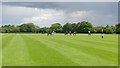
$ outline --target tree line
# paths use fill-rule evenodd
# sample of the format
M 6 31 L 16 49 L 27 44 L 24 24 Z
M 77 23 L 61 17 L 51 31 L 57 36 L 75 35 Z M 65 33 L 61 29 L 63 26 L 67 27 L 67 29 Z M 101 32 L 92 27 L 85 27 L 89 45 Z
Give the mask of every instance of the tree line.
M 88 31 L 91 31 L 91 33 L 103 33 L 110 34 L 115 33 L 120 34 L 120 23 L 117 24 L 113 26 L 108 26 L 110 25 L 104 26 L 96 26 L 94 27 L 90 22 L 82 21 L 83 22 L 73 23 L 67 23 L 62 26 L 60 23 L 55 23 L 53 24 L 49 27 L 42 27 L 40 28 L 39 26 L 32 24 L 34 23 L 30 23 L 22 24 L 17 26 L 13 25 L 4 25 L 0 27 L 0 32 L 3 33 L 47 33 L 49 31 L 55 31 L 57 33 L 65 33 L 67 31 L 75 32 L 80 33 L 88 33 Z

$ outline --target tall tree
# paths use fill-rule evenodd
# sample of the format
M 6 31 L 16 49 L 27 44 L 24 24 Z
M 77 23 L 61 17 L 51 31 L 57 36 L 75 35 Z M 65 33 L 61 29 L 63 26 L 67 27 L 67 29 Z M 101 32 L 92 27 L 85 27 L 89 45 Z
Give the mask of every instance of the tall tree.
M 116 25 L 116 33 L 120 34 L 120 23 L 119 23 L 117 24 Z
M 72 25 L 71 23 L 72 32 L 76 32 L 77 30 L 77 25 L 78 24 L 74 23 Z
M 38 32 L 42 33 L 46 33 L 51 30 L 50 29 L 50 28 L 47 27 L 43 27 L 39 29 L 41 30 Z
M 98 33 L 105 33 L 105 27 L 101 26 L 96 26 L 98 27 L 93 27 L 95 28 L 95 32 Z
M 106 32 L 107 34 L 111 34 L 114 33 L 113 29 L 111 27 L 107 27 L 109 28 L 106 28 Z
M 54 23 L 56 24 L 52 24 L 50 28 L 52 31 L 59 32 L 59 33 L 62 32 L 62 27 L 60 23 Z
M 80 24 L 80 22 L 76 25 L 78 25 L 77 28 L 77 32 L 83 33 L 87 33 L 89 31 L 93 31 L 93 26 L 90 22 L 82 21 Z
M 39 26 L 35 26 L 35 28 L 33 28 L 33 32 L 35 33 L 39 33 L 40 29 L 40 27 Z
M 33 23 L 26 23 L 28 24 L 23 24 L 18 27 L 20 27 L 20 31 L 23 32 L 34 32 L 35 26 Z
M 72 24 L 70 23 L 65 23 L 67 24 L 63 25 L 63 32 L 70 31 L 72 31 Z
M 114 33 L 116 33 L 116 26 L 112 25 L 111 27 Z

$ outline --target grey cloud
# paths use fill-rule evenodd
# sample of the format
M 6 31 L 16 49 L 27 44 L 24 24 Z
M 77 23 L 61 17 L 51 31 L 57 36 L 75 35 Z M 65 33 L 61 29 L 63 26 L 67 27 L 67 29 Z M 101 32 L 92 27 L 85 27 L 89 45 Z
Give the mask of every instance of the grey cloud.
M 118 21 L 120 24 L 120 1 L 118 4 Z
M 0 17 L 2 14 L 2 3 L 0 3 Z
M 106 14 L 111 13 L 116 13 L 117 16 L 117 11 L 116 11 L 118 8 L 118 3 L 116 2 L 16 2 L 18 3 L 14 2 L 4 2 L 3 5 L 14 6 L 28 7 L 33 8 L 42 8 L 46 9 L 44 8 L 55 9 L 61 9 L 65 10 L 69 12 L 74 11 L 81 11 L 79 10 L 86 11 L 91 10 L 96 11 L 102 13 L 106 13 L 104 14 L 108 13 Z
M 92 11 L 94 15 L 95 14 L 97 15 L 93 16 L 93 17 L 97 18 L 95 20 L 91 20 L 91 18 L 86 16 L 87 19 L 86 20 L 93 22 L 93 24 L 97 26 L 100 25 L 108 25 L 106 24 L 112 25 L 116 23 L 117 23 L 118 9 L 118 3 L 116 2 L 3 2 L 3 9 L 4 7 L 4 6 L 15 7 L 21 7 L 32 8 L 47 9 L 51 9 L 62 10 L 67 14 L 65 15 L 69 14 L 68 15 L 73 12 L 80 11 Z M 7 15 L 5 12 L 3 17 L 4 17 L 3 21 L 4 19 L 3 23 L 6 24 L 12 23 L 13 24 L 18 24 L 14 22 L 19 22 L 20 20 L 22 17 L 25 18 L 26 16 L 30 16 L 28 15 L 26 15 L 26 14 L 22 16 L 21 17 L 21 18 L 17 18 L 19 15 L 17 14 L 14 16 Z M 112 15 L 112 17 L 107 17 L 107 15 Z M 66 23 L 65 21 L 63 24 Z M 16 11 L 15 13 L 17 13 Z M 78 19 L 77 21 L 79 21 Z M 9 9 L 10 11 L 10 8 Z M 109 19 L 106 19 L 107 18 Z
M 3 2 L 118 2 L 120 0 L 3 0 Z

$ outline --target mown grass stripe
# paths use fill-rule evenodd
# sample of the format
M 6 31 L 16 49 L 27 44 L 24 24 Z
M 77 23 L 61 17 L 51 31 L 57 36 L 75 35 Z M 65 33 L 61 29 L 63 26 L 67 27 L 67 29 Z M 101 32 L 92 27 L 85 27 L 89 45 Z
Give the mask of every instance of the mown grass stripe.
M 0 68 L 2 65 L 2 34 L 0 34 Z
M 31 59 L 33 59 L 35 63 L 36 61 L 36 65 L 40 65 L 45 66 L 43 65 L 47 66 L 51 65 L 49 66 L 57 66 L 61 65 L 64 66 L 68 65 L 71 66 L 75 66 L 73 65 L 77 66 L 78 64 L 75 63 L 70 60 L 63 55 L 62 55 L 58 52 L 53 49 L 52 49 L 39 41 L 34 39 L 29 36 L 25 37 L 27 36 L 21 36 L 24 37 L 25 42 L 26 41 L 31 57 Z M 41 38 L 40 40 L 42 40 Z M 35 42 L 35 46 L 34 44 Z
M 100 48 L 98 49 L 98 48 L 95 48 L 90 46 L 85 46 L 87 44 L 81 43 L 81 45 L 78 44 L 78 43 L 77 44 L 76 43 L 72 43 L 72 41 L 70 41 L 68 42 L 67 40 L 66 44 L 65 44 L 65 41 L 62 40 L 54 39 L 55 40 L 51 39 L 51 40 L 53 40 L 54 42 L 57 42 L 57 43 L 64 43 L 64 45 L 67 45 L 67 46 L 73 47 L 73 48 L 80 49 L 85 52 L 90 53 L 91 55 L 94 55 L 94 56 L 100 56 L 100 58 L 106 59 L 105 60 L 108 60 L 112 62 L 115 62 L 118 61 L 118 57 L 116 56 L 118 54 L 116 50 L 114 53 L 113 52 L 110 52 L 104 49 L 100 49 Z M 97 51 L 97 53 L 95 51 Z M 91 45 L 91 44 L 88 44 Z M 69 44 L 68 43 L 69 43 Z M 82 46 L 81 46 L 82 45 Z M 116 49 L 117 50 L 117 49 Z M 104 53 L 103 53 L 104 52 Z
M 24 41 L 23 40 L 20 35 L 15 35 L 11 41 L 9 45 L 8 43 L 8 46 L 4 49 L 3 50 L 3 54 L 2 52 L 3 60 L 2 58 L 3 62 L 3 66 L 25 66 L 30 65 L 34 62 L 31 61 L 31 59 L 29 59 L 29 57 L 27 49 L 25 45 L 26 45 Z
M 116 52 L 116 50 L 115 50 L 118 46 L 117 46 L 117 43 L 113 45 L 113 44 L 105 44 L 105 43 L 94 42 L 94 40 L 90 39 L 91 37 L 89 37 L 84 39 L 83 41 L 83 38 L 81 38 L 79 36 L 77 36 L 78 38 L 75 37 L 68 37 L 66 40 L 68 39 L 74 42 L 73 43 L 79 43 L 80 44 L 80 43 L 85 43 L 88 44 L 88 46 L 96 47 L 96 48 L 102 48 L 110 51 Z M 57 37 L 58 39 L 62 39 L 63 38 Z M 89 45 L 89 44 L 93 44 L 93 45 Z M 64 41 L 65 39 L 63 39 Z M 104 42 L 103 40 L 102 42 Z M 108 49 L 108 48 L 110 48 Z M 78 39 L 79 38 L 79 39 Z M 86 39 L 86 40 L 85 39 Z M 117 40 L 117 39 L 116 39 Z M 113 43 L 113 42 L 112 42 Z M 86 45 L 85 45 L 86 46 Z M 104 47 L 104 48 L 103 48 Z M 114 50 L 115 50 L 115 51 Z
M 90 64 L 90 65 L 94 65 L 94 64 L 91 64 L 89 62 L 88 60 L 90 60 L 90 62 L 92 62 L 93 63 L 94 61 L 92 61 L 93 60 L 93 58 L 95 59 L 95 57 L 92 56 L 92 57 L 90 57 L 91 55 L 83 53 L 83 52 L 80 51 L 70 47 L 68 47 L 64 45 L 60 45 L 60 43 L 53 42 L 49 40 L 48 39 L 46 40 L 46 39 L 41 39 L 47 42 L 52 43 L 53 45 L 48 44 L 42 41 L 44 44 L 46 44 L 47 46 L 50 46 L 51 48 L 55 49 L 55 50 L 60 51 L 62 54 L 66 55 L 67 53 L 69 53 L 69 51 L 72 53 L 74 50 L 75 52 L 78 52 L 79 54 L 76 55 L 79 55 L 79 57 L 78 57 L 79 59 L 74 59 L 74 62 L 80 63 L 80 65 L 82 65 L 82 63 L 85 64 L 84 62 L 80 63 L 80 60 L 81 58 L 84 58 L 84 59 L 81 60 L 86 62 L 87 61 L 89 63 L 88 65 Z M 73 56 L 70 58 L 73 59 L 72 57 L 75 57 L 75 55 L 69 55 L 66 57 Z M 112 65 L 114 65 L 113 63 L 110 62 Z M 82 56 L 81 58 L 79 58 L 80 56 Z M 65 49 L 62 48 L 64 47 Z M 71 52 L 71 50 L 73 51 Z M 75 54 L 74 52 L 73 54 Z M 82 55 L 84 55 L 84 57 Z M 98 64 L 96 63 L 96 65 Z M 35 37 L 38 38 L 38 37 Z M 36 39 L 39 40 L 39 39 Z M 104 60 L 101 60 L 104 61 Z M 109 62 L 106 62 L 109 63 Z M 86 65 L 87 65 L 87 62 Z M 63 51 L 65 51 L 63 52 Z M 65 52 L 67 52 L 65 53 Z M 81 55 L 81 54 L 83 54 Z M 85 57 L 87 57 L 85 58 Z M 89 59 L 89 58 L 91 58 Z M 41 38 L 42 38 L 42 37 Z M 56 49 L 57 48 L 57 49 Z M 63 49 L 63 50 L 62 49 Z M 73 49 L 73 50 L 72 49 Z M 62 51 L 62 52 L 61 51 Z M 79 52 L 80 52 L 80 53 Z M 88 58 L 89 57 L 89 58 Z M 86 60 L 86 61 L 85 60 Z M 99 62 L 98 62 L 99 63 Z
M 83 51 L 86 51 L 87 53 L 91 53 L 92 56 L 92 52 L 93 54 L 97 55 L 105 59 L 108 59 L 110 61 L 111 60 L 111 62 L 117 62 L 118 61 L 118 56 L 117 56 L 118 53 L 117 53 L 117 48 L 116 48 L 116 53 L 110 52 L 105 50 L 105 49 L 104 50 L 98 49 L 89 46 L 89 45 L 91 45 L 91 44 L 87 44 L 85 42 L 80 42 L 79 44 L 73 43 L 74 41 L 73 40 L 71 41 L 69 40 L 67 41 L 65 39 L 63 40 L 62 38 L 61 40 L 58 40 L 58 38 L 57 39 L 56 38 L 53 39 L 53 37 L 49 37 L 50 38 L 50 40 L 52 40 L 59 43 L 64 43 L 64 45 L 71 46 L 71 47 L 77 48 L 77 49 L 82 49 Z M 98 53 L 94 52 L 97 51 Z M 85 45 L 88 45 L 88 46 L 85 46 Z M 82 47 L 81 45 L 83 45 Z M 61 41 L 63 41 L 61 42 Z M 65 44 L 65 43 L 67 43 Z M 82 43 L 82 44 L 81 44 Z M 98 43 L 99 44 L 99 43 Z M 86 50 L 87 49 L 87 50 Z M 104 53 L 103 53 L 104 52 Z
M 78 45 L 82 44 L 81 46 L 88 46 L 88 47 L 97 48 L 97 49 L 106 50 L 111 52 L 117 53 L 117 48 L 118 48 L 118 45 L 116 44 L 116 45 L 114 45 L 115 47 L 110 47 L 110 46 L 108 47 L 108 46 L 106 46 L 106 44 L 101 44 L 101 43 L 94 43 L 94 40 L 91 42 L 91 41 L 87 41 L 87 40 L 81 40 L 81 39 L 70 39 L 70 38 L 67 38 L 67 39 L 63 39 L 63 38 L 57 38 L 57 39 L 55 37 L 52 37 L 50 39 L 54 39 L 59 41 L 60 40 L 60 41 L 64 41 L 62 43 L 65 43 L 66 42 L 66 43 L 72 43 L 75 44 L 75 46 Z M 90 44 L 93 44 L 93 45 L 90 45 Z M 48 37 L 49 38 L 49 37 Z M 72 38 L 72 37 L 71 38 Z M 68 39 L 69 39 L 69 40 Z M 67 45 L 67 44 L 66 45 Z
M 23 55 L 23 57 L 25 57 L 25 59 L 27 62 L 24 62 L 24 64 L 22 64 L 22 62 L 21 62 L 22 60 L 19 59 L 16 60 L 16 62 L 19 62 L 18 64 L 10 63 L 10 62 L 6 63 L 6 65 L 8 64 L 8 65 L 32 65 L 32 66 L 36 66 L 37 65 L 47 66 L 65 66 L 68 65 L 68 66 L 74 66 L 74 65 L 77 66 L 80 65 L 80 66 L 116 66 L 119 63 L 117 62 L 118 60 L 117 60 L 117 48 L 118 47 L 116 42 L 117 42 L 117 36 L 114 35 L 106 35 L 104 39 L 101 39 L 101 36 L 100 35 L 92 35 L 92 36 L 88 36 L 88 35 L 66 36 L 62 34 L 54 35 L 53 36 L 46 36 L 46 34 L 17 34 L 16 36 L 15 34 L 10 34 L 11 37 L 13 37 L 14 40 L 8 41 L 8 44 L 6 44 L 6 47 L 4 47 L 4 50 L 6 52 L 6 55 L 3 55 L 6 56 L 6 60 L 5 61 L 7 62 L 7 58 L 9 60 L 9 58 L 8 58 L 9 56 L 7 56 L 7 54 L 10 55 L 10 53 L 13 53 L 13 56 L 10 56 L 12 62 L 15 62 L 14 59 L 18 58 L 18 56 L 20 56 L 19 54 L 18 56 L 15 56 L 15 54 L 17 55 L 17 53 L 22 53 L 22 52 L 19 52 L 21 49 L 23 52 L 24 53 Z M 23 48 L 21 46 L 20 42 L 24 44 Z M 27 54 L 27 57 L 29 57 L 27 60 L 24 54 Z M 96 42 L 94 43 L 94 41 L 100 41 L 100 42 Z M 2 38 L 8 38 L 7 36 Z M 6 35 L 9 35 L 9 34 L 6 34 Z M 7 39 L 4 39 L 4 40 L 7 40 Z M 19 43 L 16 43 L 16 42 L 19 42 Z M 16 51 L 15 53 L 13 51 Z M 26 63 L 29 62 L 28 64 Z M 112 42 L 112 40 L 114 41 Z M 13 44 L 15 44 L 14 46 Z M 17 50 L 15 50 L 16 48 Z M 26 52 L 24 53 L 24 51 Z M 15 39 L 14 36 L 15 36 Z M 20 63 L 19 60 L 20 60 Z
M 115 39 L 118 39 L 118 35 L 116 34 L 104 34 L 104 39 L 101 38 L 102 34 L 93 34 L 90 36 L 86 34 L 86 38 L 88 37 L 92 37 L 94 40 L 98 40 L 101 41 L 99 40 L 103 41 L 103 40 L 107 42 L 114 42 L 119 41 Z M 79 35 L 76 36 L 82 36 L 80 33 Z M 84 36 L 85 36 L 84 34 L 83 37 Z
M 3 49 L 8 46 L 8 45 L 11 41 L 15 35 L 10 35 L 6 37 L 3 37 L 2 40 L 2 49 Z
M 79 35 L 77 36 L 66 36 L 67 39 L 72 40 L 76 40 L 85 41 L 94 42 L 92 43 L 96 42 L 94 43 L 106 44 L 106 46 L 111 46 L 111 43 L 112 45 L 113 43 L 112 47 L 113 45 L 117 45 L 118 40 L 117 42 L 117 36 L 115 39 L 116 42 L 112 43 L 114 42 L 111 42 L 107 41 L 109 39 L 108 37 L 107 39 L 105 42 L 105 39 L 100 38 L 102 37 L 94 36 L 87 36 L 89 35 L 83 36 Z M 62 36 L 61 36 L 56 36 L 54 37 L 63 38 Z

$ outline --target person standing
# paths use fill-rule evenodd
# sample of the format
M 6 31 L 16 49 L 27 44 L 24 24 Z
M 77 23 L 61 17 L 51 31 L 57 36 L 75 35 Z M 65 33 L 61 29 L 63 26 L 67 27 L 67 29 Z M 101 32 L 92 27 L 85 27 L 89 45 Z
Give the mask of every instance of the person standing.
M 73 35 L 76 35 L 76 31 L 75 32 L 74 30 Z
M 101 38 L 104 38 L 104 34 L 102 34 Z
M 66 30 L 65 35 L 68 35 L 68 31 L 67 32 Z
M 92 32 L 88 31 L 88 35 L 91 35 L 91 33 Z
M 70 30 L 69 32 L 70 36 L 72 33 Z
M 104 38 L 103 30 L 102 28 L 102 33 L 101 38 Z

